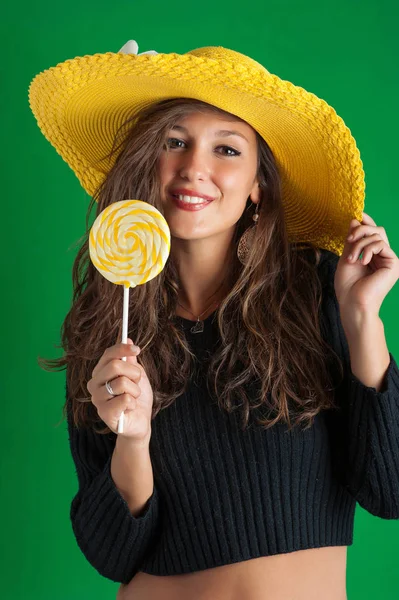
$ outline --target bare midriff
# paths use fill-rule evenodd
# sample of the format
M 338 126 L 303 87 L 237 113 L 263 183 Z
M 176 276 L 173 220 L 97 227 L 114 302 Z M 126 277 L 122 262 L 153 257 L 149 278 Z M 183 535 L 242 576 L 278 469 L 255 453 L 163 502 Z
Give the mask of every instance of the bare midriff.
M 115 600 L 322 600 L 347 600 L 346 581 L 347 546 L 336 546 L 296 551 L 291 553 L 262 557 L 187 574 L 167 576 L 156 576 L 139 571 L 127 585 L 121 584 Z

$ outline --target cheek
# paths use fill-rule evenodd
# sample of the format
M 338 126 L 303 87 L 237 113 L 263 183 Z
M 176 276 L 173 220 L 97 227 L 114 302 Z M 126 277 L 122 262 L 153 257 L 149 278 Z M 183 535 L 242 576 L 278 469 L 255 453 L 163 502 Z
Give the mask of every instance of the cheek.
M 221 174 L 219 178 L 220 184 L 226 191 L 238 191 L 242 184 L 239 176 L 235 173 L 230 171 L 225 173 Z
M 223 180 L 219 180 L 220 188 L 226 200 L 231 202 L 231 206 L 235 207 L 237 211 L 241 211 L 244 208 L 251 189 L 249 184 L 242 172 L 238 174 L 229 173 Z
M 247 189 L 249 185 L 247 170 L 241 165 L 226 164 L 215 173 L 215 177 L 221 186 L 230 191 L 235 192 L 239 195 L 241 195 L 243 191 Z

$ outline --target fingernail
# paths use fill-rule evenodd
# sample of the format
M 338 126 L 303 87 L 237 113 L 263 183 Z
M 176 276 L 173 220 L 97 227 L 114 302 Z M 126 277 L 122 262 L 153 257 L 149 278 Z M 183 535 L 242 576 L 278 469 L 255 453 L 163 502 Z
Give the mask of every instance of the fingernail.
M 132 352 L 136 352 L 140 350 L 140 348 L 138 346 L 134 345 L 133 344 L 130 348 L 130 349 Z
M 352 240 L 354 236 L 352 235 L 354 234 L 352 234 L 348 236 L 348 240 Z

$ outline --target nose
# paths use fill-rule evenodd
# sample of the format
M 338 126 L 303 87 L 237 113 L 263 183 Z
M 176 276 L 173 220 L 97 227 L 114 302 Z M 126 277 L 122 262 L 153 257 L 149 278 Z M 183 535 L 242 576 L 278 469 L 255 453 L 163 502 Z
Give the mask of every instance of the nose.
M 189 180 L 204 180 L 210 175 L 210 165 L 204 151 L 197 147 L 196 148 L 192 147 L 192 148 L 181 154 L 181 158 L 178 169 L 180 176 Z

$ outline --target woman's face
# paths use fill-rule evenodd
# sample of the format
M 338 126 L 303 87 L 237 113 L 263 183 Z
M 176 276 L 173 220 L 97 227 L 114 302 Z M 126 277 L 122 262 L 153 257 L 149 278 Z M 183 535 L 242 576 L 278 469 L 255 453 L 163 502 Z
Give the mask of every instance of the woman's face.
M 166 144 L 160 156 L 159 169 L 161 185 L 161 198 L 164 210 L 164 216 L 168 223 L 172 237 L 188 240 L 197 240 L 214 236 L 232 237 L 235 227 L 245 208 L 248 197 L 257 203 L 260 191 L 256 177 L 257 165 L 257 150 L 256 135 L 251 126 L 243 122 L 226 120 L 214 114 L 195 112 L 183 118 L 168 132 Z M 202 194 L 213 200 L 205 204 L 180 203 L 174 196 L 179 193 L 182 195 L 195 196 Z

